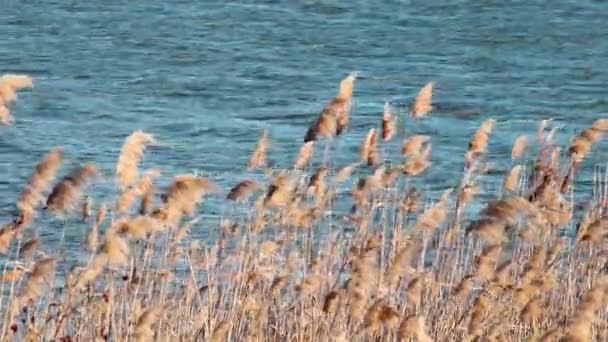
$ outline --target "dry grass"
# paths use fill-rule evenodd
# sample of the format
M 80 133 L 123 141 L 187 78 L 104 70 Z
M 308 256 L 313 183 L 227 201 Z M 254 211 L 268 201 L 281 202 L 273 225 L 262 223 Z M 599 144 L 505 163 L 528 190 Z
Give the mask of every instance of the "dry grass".
M 338 95 L 325 106 L 304 145 L 294 155 L 295 163 L 266 171 L 267 130 L 263 132 L 249 163 L 251 178 L 244 179 L 223 193 L 211 180 L 193 175 L 177 175 L 159 196 L 155 189 L 160 170 L 152 169 L 140 175 L 139 166 L 146 145 L 154 141 L 148 133 L 136 132 L 126 139 L 116 167 L 117 197 L 104 204 L 91 193 L 82 206 L 88 183 L 96 181 L 97 168 L 92 164 L 79 167 L 51 187 L 64 153 L 55 148 L 37 165 L 16 204 L 19 213 L 0 229 L 0 252 L 3 256 L 0 341 L 422 341 L 607 341 L 608 280 L 606 276 L 608 223 L 603 212 L 608 203 L 605 181 L 597 175 L 593 194 L 577 193 L 589 200 L 584 208 L 573 203 L 577 170 L 607 128 L 606 120 L 599 120 L 575 136 L 563 154 L 553 141 L 549 120 L 541 123 L 536 142 L 523 135 L 503 158 L 510 164 L 498 193 L 479 194 L 486 179 L 488 141 L 501 130 L 487 119 L 473 135 L 463 160 L 462 178 L 439 194 L 420 192 L 425 186 L 425 174 L 432 165 L 431 137 L 422 135 L 398 136 L 396 110 L 387 105 L 376 121 L 383 126 L 370 128 L 352 164 L 337 168 L 331 151 L 322 156 L 313 154 L 314 144 L 332 144 L 344 133 L 350 115 L 354 81 L 354 74 L 342 81 Z M 80 249 L 67 250 L 82 261 L 63 275 L 63 255 L 45 249 L 43 239 L 27 237 L 46 198 L 47 208 L 71 221 L 84 219 L 91 225 Z M 218 224 L 195 215 L 203 198 L 221 194 L 225 211 Z M 419 119 L 431 110 L 432 82 L 420 91 L 411 114 Z M 202 242 L 190 233 L 202 224 L 218 238 Z M 391 169 L 378 157 L 381 150 L 384 157 L 396 158 Z M 474 200 L 484 205 L 479 213 L 470 205 Z M 405 142 L 402 147 L 388 143 L 393 137 Z M 356 169 L 361 178 L 352 179 Z M 341 196 L 348 189 L 353 196 Z M 84 215 L 73 212 L 82 207 Z

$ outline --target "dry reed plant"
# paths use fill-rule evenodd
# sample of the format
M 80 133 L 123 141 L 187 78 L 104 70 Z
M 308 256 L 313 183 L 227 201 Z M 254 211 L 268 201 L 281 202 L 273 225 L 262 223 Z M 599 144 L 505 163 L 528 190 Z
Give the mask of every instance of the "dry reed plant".
M 146 146 L 154 141 L 152 135 L 138 131 L 127 137 L 117 160 L 115 181 L 120 191 L 113 197 L 85 190 L 99 172 L 92 163 L 77 168 L 51 187 L 63 159 L 62 148 L 54 148 L 38 163 L 16 201 L 16 209 L 0 228 L 1 287 L 0 308 L 0 341 L 542 341 L 604 341 L 608 339 L 607 245 L 608 235 L 606 171 L 596 165 L 590 192 L 576 175 L 586 169 L 585 161 L 608 127 L 608 119 L 599 119 L 575 136 L 561 154 L 548 120 L 540 123 L 536 139 L 526 138 L 535 132 L 523 132 L 503 158 L 508 167 L 496 192 L 492 190 L 487 164 L 499 157 L 489 144 L 495 121 L 488 119 L 473 133 L 462 163 L 462 176 L 445 189 L 438 188 L 426 175 L 432 169 L 430 136 L 414 133 L 405 138 L 394 127 L 397 114 L 386 104 L 381 125 L 356 132 L 365 136 L 357 154 L 327 150 L 323 156 L 313 153 L 316 137 L 343 139 L 351 114 L 355 74 L 342 80 L 337 96 L 326 105 L 302 145 L 284 167 L 267 165 L 267 131 L 263 132 L 247 167 L 252 170 L 224 194 L 213 180 L 190 174 L 175 175 L 163 189 L 158 168 L 139 173 L 139 164 Z M 57 242 L 46 234 L 52 223 L 40 208 L 46 198 L 46 208 L 63 218 L 63 229 L 87 226 L 76 249 L 72 240 Z M 415 119 L 431 111 L 432 82 L 421 90 L 410 111 Z M 26 79 L 15 78 L 11 87 L 0 87 L 3 101 L 14 99 L 14 89 L 29 85 Z M 221 210 L 218 215 L 205 215 L 204 196 L 215 196 Z M 352 161 L 336 169 L 336 153 Z M 396 167 L 380 158 L 380 150 L 386 160 L 397 160 Z M 400 147 L 389 144 L 395 138 L 404 143 Z M 266 168 L 266 175 L 255 174 L 257 168 Z M 69 269 L 66 256 L 77 264 Z
M 410 116 L 416 118 L 420 118 L 426 116 L 429 112 L 433 110 L 432 101 L 432 97 L 434 82 L 430 82 L 421 88 L 414 100 L 411 106 L 410 112 Z
M 304 138 L 304 142 L 314 141 L 319 137 L 328 138 L 333 136 L 342 134 L 348 124 L 349 119 L 352 106 L 353 89 L 357 74 L 353 72 L 340 82 L 338 93 L 335 97 L 326 104 L 319 115 L 317 120 L 307 131 Z
M 153 135 L 140 131 L 135 131 L 126 138 L 120 152 L 116 165 L 116 177 L 118 186 L 122 191 L 137 181 L 139 174 L 138 166 L 142 158 L 147 146 L 155 141 Z
M 13 125 L 14 119 L 9 108 L 11 103 L 17 100 L 17 91 L 27 88 L 33 88 L 33 79 L 30 77 L 25 75 L 5 74 L 0 77 L 0 122 L 6 125 Z

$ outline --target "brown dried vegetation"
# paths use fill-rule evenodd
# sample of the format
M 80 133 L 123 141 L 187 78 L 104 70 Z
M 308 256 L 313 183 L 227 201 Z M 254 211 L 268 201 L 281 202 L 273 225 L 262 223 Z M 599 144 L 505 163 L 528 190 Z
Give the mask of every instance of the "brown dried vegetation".
M 602 341 L 608 339 L 607 324 L 608 284 L 606 276 L 608 232 L 606 182 L 597 170 L 593 180 L 593 192 L 587 194 L 574 173 L 584 169 L 583 161 L 608 127 L 608 120 L 600 119 L 574 137 L 563 157 L 543 122 L 536 142 L 518 137 L 510 154 L 503 156 L 510 166 L 496 192 L 483 190 L 488 183 L 488 149 L 493 120 L 486 120 L 471 138 L 462 165 L 462 179 L 443 189 L 425 177 L 431 165 L 431 145 L 429 136 L 412 134 L 400 148 L 390 144 L 391 139 L 404 139 L 393 127 L 394 113 L 384 110 L 381 139 L 378 128 L 371 128 L 360 147 L 360 155 L 344 155 L 354 162 L 336 170 L 333 155 L 313 156 L 313 139 L 294 152 L 296 162 L 277 170 L 268 168 L 266 160 L 266 132 L 262 136 L 248 166 L 267 168 L 266 178 L 252 174 L 213 201 L 220 201 L 220 212 L 208 216 L 199 205 L 202 199 L 222 191 L 209 179 L 189 174 L 174 176 L 159 197 L 154 183 L 161 174 L 154 168 L 140 176 L 137 168 L 146 145 L 153 141 L 151 134 L 136 132 L 125 140 L 116 168 L 117 197 L 108 198 L 86 187 L 100 172 L 92 163 L 75 169 L 50 189 L 63 157 L 61 148 L 53 149 L 39 162 L 16 202 L 17 209 L 0 229 L 0 252 L 3 264 L 0 304 L 0 340 L 5 341 L 229 341 Z M 353 97 L 354 74 L 342 81 L 337 96 L 327 104 L 312 129 L 313 135 L 337 138 L 346 133 Z M 46 197 L 47 208 L 62 217 L 70 235 L 78 225 L 91 225 L 78 246 L 75 234 L 63 245 L 47 240 L 49 225 L 40 207 Z M 425 116 L 431 109 L 432 82 L 421 90 L 411 109 L 413 117 Z M 85 220 L 75 211 L 85 193 L 90 199 Z M 3 104 L 15 100 L 13 87 L 0 87 Z M 396 168 L 379 159 L 379 151 L 401 163 Z M 131 210 L 139 197 L 143 204 L 138 213 Z M 27 79 L 14 78 L 13 84 L 28 86 Z M 585 199 L 585 206 L 573 201 L 577 196 Z M 68 270 L 66 259 L 78 264 Z

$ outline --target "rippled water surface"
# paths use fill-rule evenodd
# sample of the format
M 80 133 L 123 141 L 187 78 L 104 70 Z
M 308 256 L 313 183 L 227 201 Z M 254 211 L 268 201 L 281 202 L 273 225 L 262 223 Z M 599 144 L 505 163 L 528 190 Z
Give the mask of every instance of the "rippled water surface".
M 0 72 L 26 73 L 36 77 L 35 90 L 23 92 L 13 110 L 17 121 L 13 127 L 0 127 L 0 205 L 9 211 L 34 163 L 53 145 L 64 145 L 69 158 L 65 168 L 93 160 L 104 170 L 109 184 L 118 150 L 125 136 L 137 128 L 154 133 L 163 143 L 148 152 L 143 167 L 161 167 L 166 176 L 199 170 L 226 187 L 243 177 L 246 162 L 261 129 L 269 127 L 272 144 L 269 157 L 279 166 L 290 165 L 306 130 L 326 101 L 335 94 L 339 80 L 355 69 L 361 76 L 355 87 L 356 106 L 348 134 L 338 143 L 339 164 L 356 159 L 356 148 L 368 128 L 379 125 L 384 100 L 408 104 L 419 87 L 433 79 L 436 83 L 435 96 L 439 109 L 422 122 L 409 122 L 403 115 L 401 123 L 406 132 L 419 132 L 432 135 L 434 169 L 425 176 L 435 186 L 453 186 L 462 170 L 462 157 L 471 134 L 485 117 L 498 120 L 488 148 L 499 172 L 510 164 L 505 157 L 515 135 L 534 132 L 538 120 L 551 117 L 561 129 L 557 140 L 566 144 L 570 135 L 606 113 L 608 74 L 608 2 L 602 1 L 351 1 L 143 1 L 32 1 L 0 0 Z M 601 144 L 594 154 L 596 160 L 606 160 L 606 144 Z M 98 192 L 112 188 L 97 185 Z

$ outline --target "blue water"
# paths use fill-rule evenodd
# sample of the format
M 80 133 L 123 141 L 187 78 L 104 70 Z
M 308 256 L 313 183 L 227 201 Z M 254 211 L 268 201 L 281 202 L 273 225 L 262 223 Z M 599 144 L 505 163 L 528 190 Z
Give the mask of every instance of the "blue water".
M 339 81 L 354 69 L 362 76 L 355 84 L 355 108 L 348 134 L 339 142 L 339 163 L 354 161 L 357 147 L 369 127 L 379 126 L 384 100 L 407 104 L 421 86 L 432 79 L 437 83 L 434 98 L 440 108 L 421 122 L 411 122 L 403 116 L 400 123 L 405 131 L 432 135 L 434 168 L 423 177 L 438 187 L 455 185 L 462 168 L 462 157 L 470 137 L 483 119 L 491 117 L 499 121 L 490 140 L 489 157 L 500 172 L 510 165 L 507 157 L 513 137 L 523 133 L 534 134 L 537 121 L 551 116 L 559 127 L 558 141 L 566 143 L 571 135 L 606 113 L 608 76 L 608 1 L 363 1 L 197 1 L 33 1 L 0 0 L 0 72 L 25 73 L 37 78 L 34 90 L 21 93 L 19 102 L 13 107 L 16 125 L 0 128 L 0 208 L 10 210 L 35 162 L 53 145 L 63 145 L 68 157 L 61 174 L 82 162 L 97 162 L 107 177 L 95 186 L 98 203 L 109 190 L 116 157 L 124 138 L 136 128 L 152 133 L 163 143 L 148 152 L 141 167 L 161 167 L 165 184 L 172 174 L 199 171 L 227 188 L 247 175 L 244 167 L 261 129 L 269 127 L 271 139 L 269 158 L 285 168 L 291 164 L 306 129 L 328 99 L 334 96 Z M 606 144 L 600 144 L 586 166 L 606 159 Z M 486 189 L 493 191 L 501 180 L 488 178 Z M 396 150 L 399 141 L 382 148 Z

